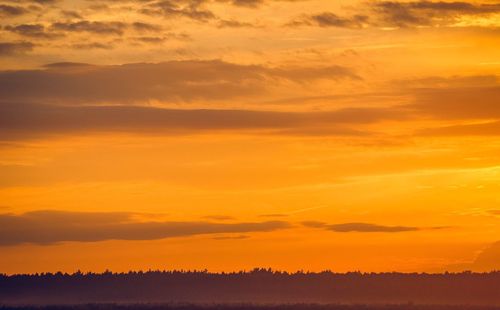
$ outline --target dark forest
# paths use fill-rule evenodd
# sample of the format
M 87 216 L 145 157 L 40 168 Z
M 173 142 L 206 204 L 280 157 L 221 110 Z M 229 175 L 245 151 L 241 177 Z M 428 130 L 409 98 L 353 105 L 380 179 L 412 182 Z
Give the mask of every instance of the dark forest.
M 28 275 L 0 275 L 0 304 L 8 305 L 33 304 L 41 305 L 54 304 L 121 303 L 146 303 L 233 304 L 237 303 L 270 304 L 284 303 L 351 304 L 480 305 L 500 306 L 500 272 L 480 273 L 469 272 L 436 274 L 418 273 L 335 273 L 328 271 L 317 273 L 301 272 L 291 273 L 275 271 L 268 269 L 255 269 L 249 272 L 221 273 L 212 273 L 205 271 L 158 271 L 115 273 L 110 272 L 98 273 L 47 273 Z

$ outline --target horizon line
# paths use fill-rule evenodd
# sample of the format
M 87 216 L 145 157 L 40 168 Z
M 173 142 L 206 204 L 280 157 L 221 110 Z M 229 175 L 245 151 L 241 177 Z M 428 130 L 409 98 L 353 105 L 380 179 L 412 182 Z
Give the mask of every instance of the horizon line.
M 248 275 L 260 273 L 264 273 L 276 275 L 322 275 L 326 274 L 337 275 L 386 275 L 390 274 L 405 275 L 471 275 L 500 274 L 500 270 L 481 271 L 481 272 L 469 270 L 457 271 L 429 272 L 422 271 L 420 272 L 412 272 L 390 271 L 379 272 L 354 270 L 352 271 L 338 272 L 328 269 L 317 271 L 303 270 L 289 271 L 270 268 L 263 268 L 257 267 L 249 270 L 245 269 L 236 271 L 210 271 L 207 269 L 159 269 L 137 270 L 132 270 L 120 272 L 116 272 L 108 269 L 99 272 L 91 271 L 82 271 L 78 269 L 72 272 L 65 272 L 61 271 L 49 272 L 21 273 L 14 273 L 10 274 L 0 272 L 0 277 L 31 276 L 63 276 L 96 275 L 100 276 L 107 275 L 128 275 L 161 273 L 164 274 L 197 274 L 220 275 Z

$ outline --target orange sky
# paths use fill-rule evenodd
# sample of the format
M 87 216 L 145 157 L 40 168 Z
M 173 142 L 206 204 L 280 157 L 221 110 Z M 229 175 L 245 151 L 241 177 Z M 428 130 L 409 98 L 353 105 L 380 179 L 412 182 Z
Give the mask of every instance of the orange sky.
M 0 9 L 0 272 L 16 273 L 50 271 L 156 269 L 208 269 L 212 271 L 229 271 L 263 266 L 285 270 L 444 271 L 500 269 L 500 1 L 353 1 L 286 0 L 16 1 L 3 0 Z

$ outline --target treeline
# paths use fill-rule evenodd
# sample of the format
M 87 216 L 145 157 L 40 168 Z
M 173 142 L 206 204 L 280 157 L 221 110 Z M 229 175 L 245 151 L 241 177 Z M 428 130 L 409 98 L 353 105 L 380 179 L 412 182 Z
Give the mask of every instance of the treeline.
M 390 305 L 368 305 L 358 304 L 354 305 L 342 304 L 329 304 L 325 305 L 317 304 L 276 304 L 272 305 L 238 304 L 212 304 L 208 305 L 184 304 L 82 304 L 78 305 L 25 306 L 10 307 L 8 306 L 0 306 L 0 310 L 498 310 L 498 308 L 493 306 L 451 305 L 418 305 L 412 304 Z
M 27 275 L 0 275 L 0 304 L 38 304 L 109 303 L 113 302 L 126 303 L 250 303 L 264 304 L 269 303 L 313 303 L 394 304 L 409 303 L 420 304 L 483 305 L 500 306 L 500 272 L 480 273 L 465 272 L 436 274 L 418 273 L 362 273 L 358 272 L 338 273 L 327 271 L 317 273 L 307 272 L 288 273 L 266 269 L 256 269 L 250 272 L 212 273 L 205 271 L 158 271 L 114 273 L 108 271 L 103 273 L 47 273 Z

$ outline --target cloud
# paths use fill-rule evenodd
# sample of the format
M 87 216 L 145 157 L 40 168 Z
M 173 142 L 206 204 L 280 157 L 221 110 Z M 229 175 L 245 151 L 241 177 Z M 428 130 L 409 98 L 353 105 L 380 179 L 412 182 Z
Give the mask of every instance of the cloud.
M 496 270 L 500 270 L 500 241 L 497 241 L 486 248 L 479 254 L 475 260 L 472 265 L 473 270 L 487 271 Z
M 496 85 L 486 85 L 482 86 L 465 86 L 440 88 L 440 87 L 421 89 L 414 90 L 415 102 L 408 107 L 424 115 L 441 119 L 483 119 L 500 118 L 500 86 Z
M 303 83 L 320 79 L 338 80 L 343 79 L 360 79 L 351 69 L 339 66 L 274 68 L 257 65 L 238 65 L 217 60 L 207 61 L 173 61 L 161 63 L 143 63 L 101 66 L 67 66 L 61 67 L 51 66 L 38 70 L 0 71 L 0 100 L 35 100 L 39 101 L 50 100 L 61 101 L 67 104 L 77 102 L 128 102 L 154 100 L 177 102 L 182 101 L 187 102 L 195 100 L 221 100 L 246 96 L 263 95 L 270 86 L 271 82 L 284 81 Z
M 136 41 L 146 43 L 159 43 L 163 42 L 167 40 L 186 41 L 188 41 L 192 40 L 191 36 L 185 33 L 164 32 L 163 31 L 162 36 L 141 36 L 133 37 L 129 38 L 133 41 Z
M 0 17 L 8 18 L 11 17 L 15 17 L 23 15 L 28 13 L 29 11 L 23 7 L 19 6 L 15 6 L 4 4 L 0 4 Z
M 500 131 L 500 89 L 496 76 L 485 76 L 454 78 L 431 78 L 394 83 L 406 95 L 414 98 L 407 105 L 367 108 L 347 108 L 330 111 L 304 112 L 232 110 L 169 109 L 144 106 L 152 100 L 168 103 L 180 103 L 226 101 L 242 98 L 261 98 L 273 87 L 285 86 L 291 83 L 306 84 L 321 79 L 337 80 L 342 79 L 355 80 L 360 78 L 349 68 L 338 66 L 300 67 L 269 67 L 261 65 L 242 65 L 229 63 L 218 60 L 204 61 L 191 60 L 159 63 L 143 63 L 107 66 L 71 63 L 54 63 L 37 70 L 22 70 L 0 71 L 0 107 L 3 130 L 1 134 L 3 139 L 33 138 L 34 133 L 41 135 L 68 132 L 112 132 L 123 131 L 135 133 L 172 134 L 182 134 L 221 130 L 249 130 L 268 134 L 314 136 L 351 136 L 368 134 L 357 124 L 368 124 L 388 120 L 401 121 L 412 120 L 455 121 L 451 125 L 415 130 L 414 135 L 498 135 Z M 109 46 L 90 42 L 76 48 L 112 48 Z
M 377 122 L 384 119 L 391 119 L 400 115 L 389 109 L 384 112 L 375 109 L 343 109 L 335 111 L 315 112 L 293 112 L 201 109 L 197 110 L 171 109 L 135 106 L 68 106 L 20 103 L 5 103 L 0 103 L 0 138 L 5 140 L 35 138 L 45 135 L 55 135 L 77 133 L 116 132 L 141 133 L 164 135 L 198 133 L 226 130 L 235 131 L 250 131 L 258 133 L 308 135 L 313 134 L 346 135 L 350 136 L 363 134 L 363 132 L 351 129 L 347 126 Z
M 218 23 L 218 27 L 221 28 L 256 28 L 257 26 L 252 24 L 252 23 L 238 21 L 233 19 L 231 20 L 220 20 Z
M 331 12 L 324 12 L 322 13 L 302 16 L 293 20 L 286 25 L 291 26 L 309 26 L 330 27 L 353 28 L 362 28 L 364 24 L 368 23 L 368 16 L 362 15 L 355 15 L 352 17 L 341 17 Z
M 170 18 L 176 18 L 180 17 L 187 18 L 200 22 L 206 22 L 218 19 L 218 18 L 212 11 L 207 8 L 208 4 L 213 3 L 228 3 L 231 5 L 238 7 L 255 9 L 260 7 L 265 4 L 271 1 L 259 0 L 179 0 L 159 0 L 161 1 L 146 2 L 146 5 L 141 8 L 140 12 L 147 15 L 159 15 Z M 280 0 L 284 2 L 289 2 L 300 1 L 302 0 Z
M 450 26 L 456 24 L 462 17 L 469 16 L 486 16 L 500 13 L 500 3 L 484 3 L 431 1 L 411 1 L 407 2 L 393 1 L 372 1 L 362 6 L 358 6 L 357 9 L 360 13 L 349 17 L 342 17 L 333 12 L 325 12 L 313 14 L 307 14 L 294 19 L 286 25 L 291 26 L 309 26 L 350 28 L 379 27 L 398 27 L 402 28 L 424 26 Z
M 494 122 L 490 122 L 474 124 L 447 126 L 428 128 L 418 131 L 417 134 L 425 136 L 496 136 L 500 135 L 500 121 L 496 121 Z
M 164 42 L 166 39 L 165 37 L 147 36 L 142 36 L 138 37 L 135 37 L 131 39 L 134 41 L 146 43 L 155 43 L 155 44 Z
M 432 1 L 413 1 L 408 2 L 386 1 L 378 1 L 371 4 L 372 8 L 377 14 L 382 25 L 400 27 L 422 26 L 449 25 L 457 21 L 461 16 L 480 15 L 495 14 L 500 12 L 500 4 L 496 3 L 477 3 L 454 1 L 456 2 Z
M 441 125 L 415 131 L 417 135 L 442 136 L 494 136 L 500 134 L 500 89 L 497 76 L 469 76 L 471 77 L 441 78 L 430 78 L 412 81 L 414 88 L 407 91 L 414 97 L 413 102 L 403 107 L 416 118 L 429 119 L 448 122 L 446 126 Z
M 214 0 L 217 2 L 226 2 L 239 7 L 251 8 L 253 9 L 261 7 L 263 5 L 268 4 L 274 2 L 291 2 L 308 1 L 306 0 Z
M 187 236 L 214 234 L 262 232 L 270 232 L 291 227 L 289 223 L 280 221 L 225 223 L 202 222 L 150 221 L 140 221 L 136 219 L 134 213 L 120 212 L 105 212 L 101 213 L 85 212 L 50 211 L 35 211 L 16 215 L 12 214 L 0 214 L 0 246 L 9 246 L 27 243 L 43 245 L 69 241 L 78 242 L 95 242 L 109 240 L 151 240 Z
M 63 36 L 60 34 L 46 31 L 45 26 L 41 24 L 22 24 L 14 26 L 9 25 L 4 27 L 5 30 L 15 33 L 19 35 L 32 38 L 43 39 L 52 39 L 57 38 Z
M 300 82 L 319 79 L 339 79 L 346 78 L 354 80 L 361 80 L 361 77 L 355 74 L 351 69 L 344 67 L 336 65 L 328 65 L 330 66 L 314 67 L 296 67 L 274 68 L 267 68 L 266 73 L 269 77 L 278 77 L 292 81 L 300 81 Z
M 404 111 L 409 119 L 430 121 L 436 121 L 436 125 L 421 129 L 416 129 L 414 134 L 424 136 L 494 136 L 500 134 L 500 88 L 498 76 L 492 75 L 482 75 L 478 76 L 461 76 L 448 78 L 442 77 L 431 77 L 401 81 L 394 81 L 393 84 L 400 89 L 402 94 L 411 98 L 409 103 L 399 106 L 400 111 Z
M 174 1 L 170 0 L 162 0 L 148 3 L 141 11 L 143 14 L 150 15 L 159 15 L 170 18 L 177 17 L 184 17 L 201 22 L 205 22 L 216 18 L 213 12 L 203 8 L 206 1 L 202 1 L 178 0 Z
M 71 68 L 79 68 L 77 67 L 83 68 L 88 67 L 93 65 L 85 63 L 69 62 L 59 62 L 57 63 L 53 63 L 47 64 L 42 67 L 47 68 L 54 68 L 58 69 Z
M 70 32 L 86 32 L 95 34 L 108 35 L 115 35 L 122 36 L 125 30 L 128 26 L 126 23 L 113 21 L 109 22 L 99 21 L 92 21 L 82 20 L 84 21 L 72 22 L 56 22 L 52 24 L 51 29 L 59 31 Z
M 500 271 L 500 241 L 497 241 L 488 245 L 483 249 L 482 249 L 473 261 L 469 263 L 465 263 L 449 265 L 442 268 L 449 271 L 458 272 L 466 270 L 477 272 L 483 272 Z
M 77 19 L 83 19 L 83 17 L 79 12 L 71 10 L 61 10 L 61 15 L 66 18 Z
M 386 226 L 374 224 L 364 223 L 344 223 L 342 224 L 338 224 L 328 225 L 327 229 L 337 232 L 386 232 L 391 233 L 400 232 L 415 231 L 420 229 L 416 227 L 406 226 Z
M 255 8 L 261 6 L 266 1 L 262 0 L 232 0 L 231 2 L 232 4 L 237 6 Z
M 60 0 L 31 0 L 32 2 L 42 5 L 52 5 L 58 2 Z
M 0 57 L 5 56 L 11 56 L 19 54 L 22 54 L 26 52 L 32 51 L 35 45 L 30 42 L 22 41 L 20 42 L 0 42 Z
M 159 25 L 149 23 L 141 22 L 135 22 L 131 24 L 133 28 L 137 31 L 142 32 L 157 32 L 162 30 L 162 27 Z
M 113 49 L 113 45 L 112 44 L 108 44 L 96 42 L 92 42 L 90 43 L 84 43 L 72 44 L 71 47 L 75 49 L 104 49 L 108 50 L 109 49 Z
M 387 226 L 375 224 L 365 223 L 359 223 L 355 222 L 351 223 L 329 224 L 322 222 L 312 221 L 303 222 L 303 226 L 314 228 L 319 228 L 336 232 L 350 232 L 373 233 L 394 233 L 415 231 L 422 230 L 422 228 L 409 226 Z

